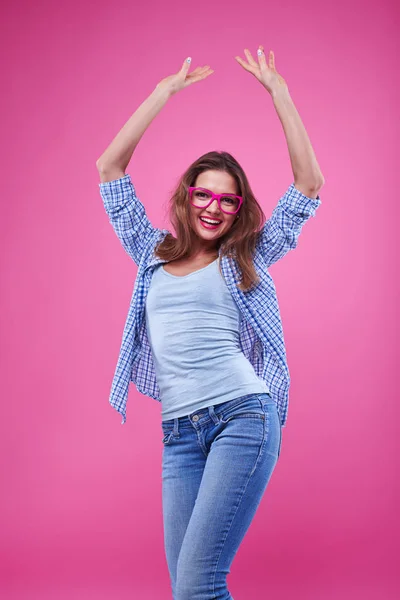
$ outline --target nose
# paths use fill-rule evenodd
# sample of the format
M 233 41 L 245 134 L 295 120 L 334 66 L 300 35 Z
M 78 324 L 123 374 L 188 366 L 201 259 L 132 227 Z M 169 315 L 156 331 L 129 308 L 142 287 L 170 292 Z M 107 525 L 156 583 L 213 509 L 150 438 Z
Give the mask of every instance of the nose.
M 213 214 L 219 214 L 220 212 L 219 206 L 216 198 L 211 203 L 207 208 L 206 211 L 207 211 Z

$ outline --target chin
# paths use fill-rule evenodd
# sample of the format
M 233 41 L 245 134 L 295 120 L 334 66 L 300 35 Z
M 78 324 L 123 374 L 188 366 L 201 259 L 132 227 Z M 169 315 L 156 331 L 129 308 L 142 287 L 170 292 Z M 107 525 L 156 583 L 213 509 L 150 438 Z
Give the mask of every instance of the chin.
M 206 240 L 211 238 L 216 239 L 222 236 L 227 232 L 223 231 L 219 232 L 213 231 L 212 230 L 208 232 L 201 231 L 197 231 L 198 236 Z

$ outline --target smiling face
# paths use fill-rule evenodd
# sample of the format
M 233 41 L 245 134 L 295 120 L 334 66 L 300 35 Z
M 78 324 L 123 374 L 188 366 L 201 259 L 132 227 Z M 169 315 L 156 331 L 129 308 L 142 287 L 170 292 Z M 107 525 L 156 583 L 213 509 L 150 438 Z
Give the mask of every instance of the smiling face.
M 190 204 L 191 223 L 199 239 L 199 248 L 211 251 L 215 246 L 217 239 L 226 234 L 235 221 L 236 217 L 239 213 L 233 214 L 227 214 L 219 208 L 217 200 L 214 198 L 213 202 L 206 208 L 199 208 Z M 235 179 L 227 172 L 215 170 L 210 170 L 200 173 L 192 187 L 201 187 L 211 191 L 216 194 L 226 193 L 229 194 L 238 194 Z M 202 217 L 220 221 L 220 225 L 212 227 L 199 218 Z

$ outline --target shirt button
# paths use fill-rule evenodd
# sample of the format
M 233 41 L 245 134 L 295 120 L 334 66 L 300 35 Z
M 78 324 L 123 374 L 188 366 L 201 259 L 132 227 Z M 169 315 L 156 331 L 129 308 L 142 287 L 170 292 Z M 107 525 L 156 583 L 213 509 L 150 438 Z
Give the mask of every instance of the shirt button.
M 192 419 L 193 421 L 197 422 L 199 420 L 199 416 L 198 415 L 194 415 Z

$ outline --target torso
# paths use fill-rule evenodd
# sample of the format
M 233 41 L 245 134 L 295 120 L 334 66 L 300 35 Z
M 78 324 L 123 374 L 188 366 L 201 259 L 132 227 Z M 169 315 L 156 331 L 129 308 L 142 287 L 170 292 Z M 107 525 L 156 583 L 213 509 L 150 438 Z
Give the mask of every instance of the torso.
M 185 276 L 206 266 L 218 258 L 218 254 L 214 256 L 203 256 L 198 258 L 184 259 L 179 259 L 168 262 L 163 264 L 163 268 L 169 273 L 176 276 Z

